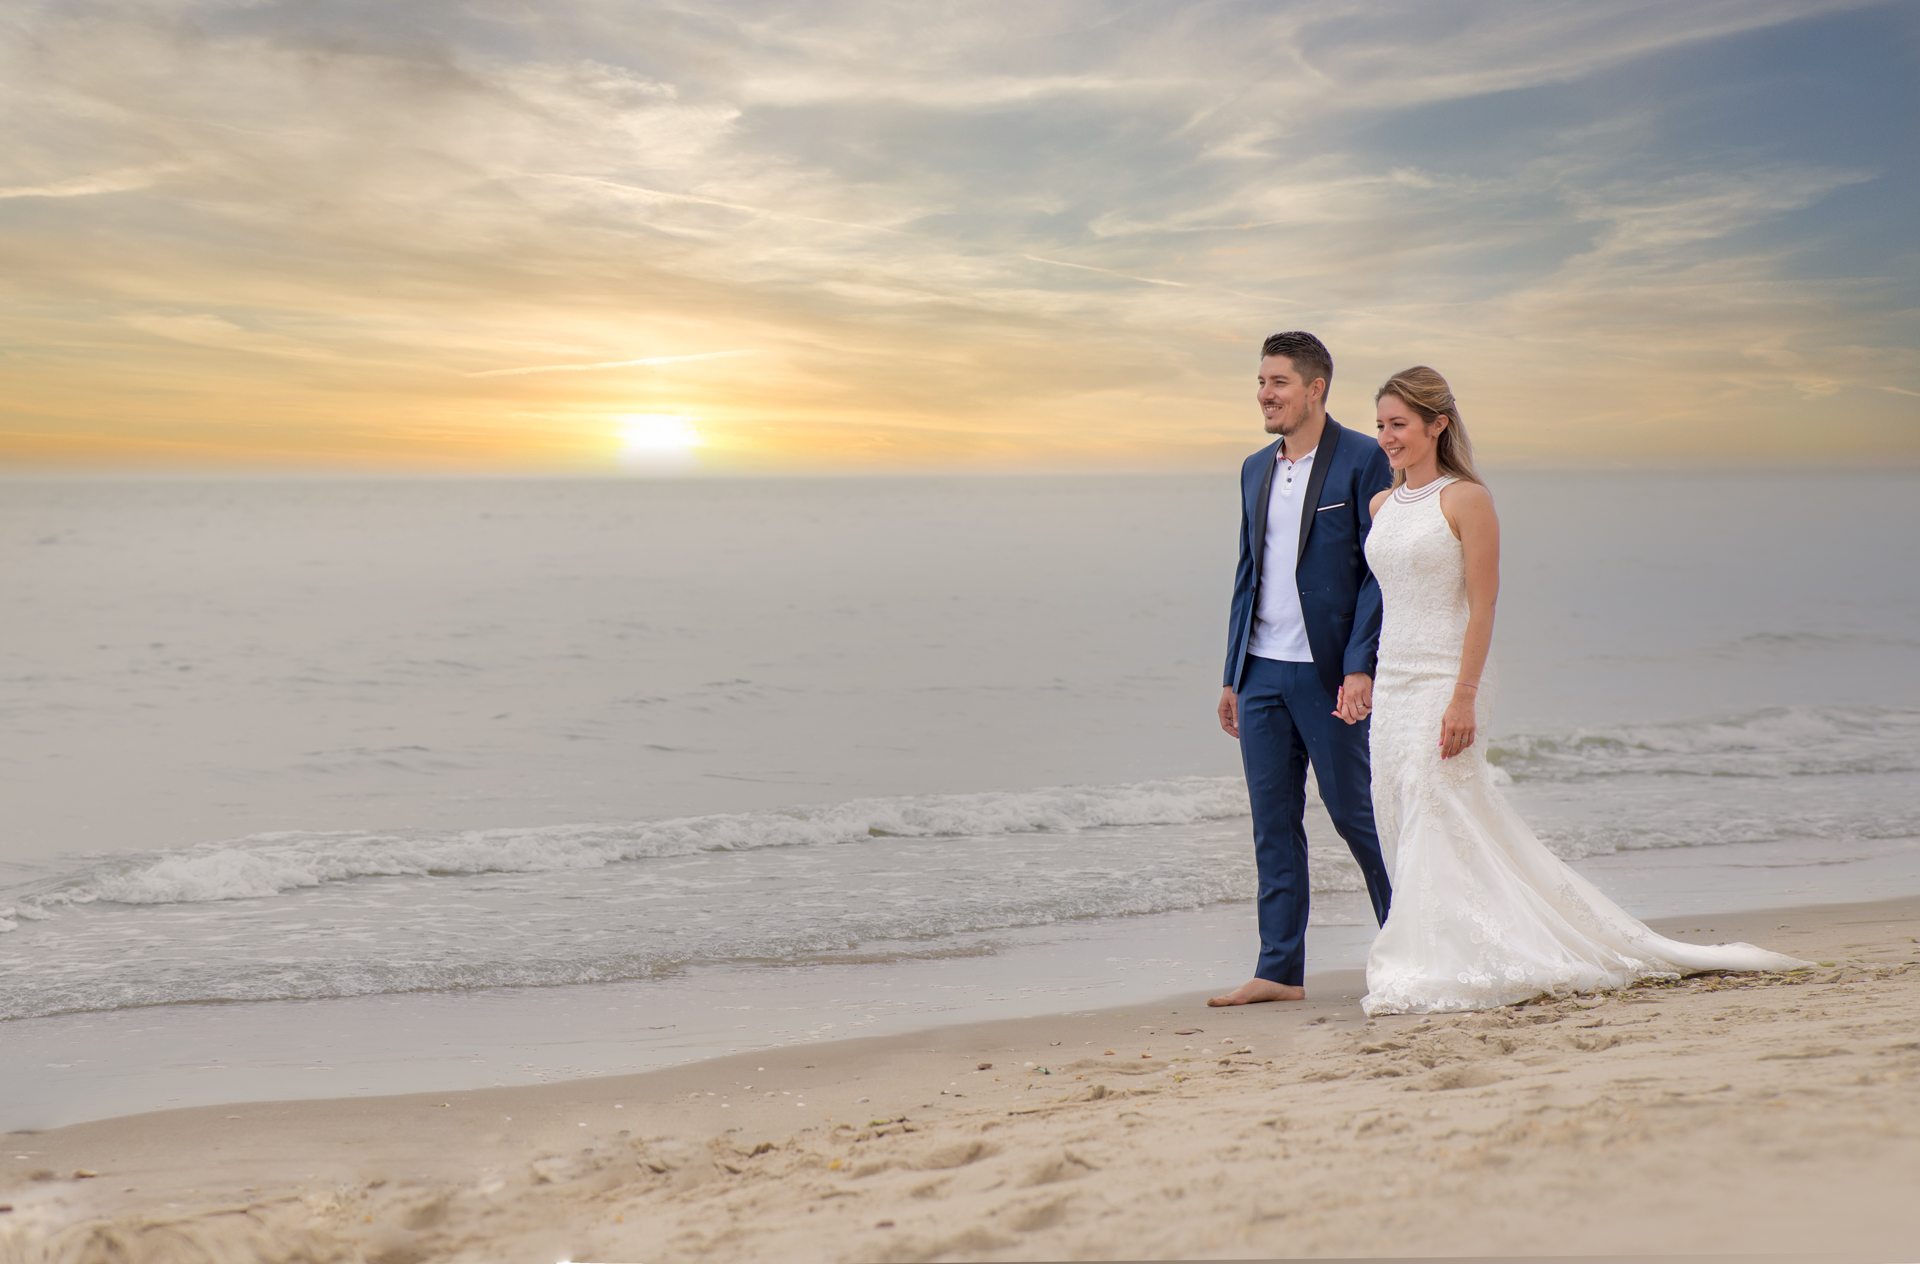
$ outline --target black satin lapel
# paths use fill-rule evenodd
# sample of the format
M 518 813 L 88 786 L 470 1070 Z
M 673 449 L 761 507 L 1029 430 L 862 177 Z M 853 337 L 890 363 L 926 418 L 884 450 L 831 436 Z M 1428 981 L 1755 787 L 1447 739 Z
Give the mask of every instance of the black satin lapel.
M 1335 451 L 1339 443 L 1342 429 L 1332 418 L 1328 416 L 1321 441 L 1315 450 L 1314 463 L 1305 492 L 1296 563 L 1303 558 L 1316 517 L 1319 498 L 1330 469 Z
M 1267 455 L 1258 493 L 1252 508 L 1250 545 L 1255 562 L 1253 578 L 1253 587 L 1256 595 L 1264 565 L 1264 541 L 1275 466 L 1274 452 L 1277 443 L 1262 451 Z

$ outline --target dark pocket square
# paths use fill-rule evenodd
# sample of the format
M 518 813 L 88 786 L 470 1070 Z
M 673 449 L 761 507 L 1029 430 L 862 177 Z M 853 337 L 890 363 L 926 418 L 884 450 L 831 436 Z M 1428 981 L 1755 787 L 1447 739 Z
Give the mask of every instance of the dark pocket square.
M 1339 502 L 1319 507 L 1316 512 L 1321 512 L 1346 506 L 1349 502 Z

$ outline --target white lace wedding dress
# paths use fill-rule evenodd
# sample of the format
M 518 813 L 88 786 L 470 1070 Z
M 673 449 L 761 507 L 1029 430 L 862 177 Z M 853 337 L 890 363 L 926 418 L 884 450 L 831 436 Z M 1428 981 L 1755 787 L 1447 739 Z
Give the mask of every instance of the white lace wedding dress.
M 1811 964 L 1746 944 L 1691 945 L 1657 936 L 1547 850 L 1500 794 L 1484 750 L 1496 680 L 1490 663 L 1476 695 L 1476 738 L 1471 748 L 1443 761 L 1438 750 L 1443 714 L 1454 693 L 1468 619 L 1463 552 L 1441 512 L 1439 491 L 1454 479 L 1444 478 L 1409 494 L 1403 485 L 1382 504 L 1364 548 L 1385 600 L 1371 726 L 1372 788 L 1376 825 L 1393 888 L 1390 915 L 1371 947 L 1363 1008 L 1368 1015 L 1485 1009 L 1549 993 L 1618 989 L 1639 979 L 1710 970 L 1779 970 Z

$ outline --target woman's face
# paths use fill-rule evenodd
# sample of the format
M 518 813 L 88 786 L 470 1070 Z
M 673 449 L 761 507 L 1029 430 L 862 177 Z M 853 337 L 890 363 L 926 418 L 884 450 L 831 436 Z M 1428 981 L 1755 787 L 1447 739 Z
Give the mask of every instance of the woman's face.
M 1392 394 L 1386 394 L 1377 401 L 1378 442 L 1386 455 L 1393 470 L 1402 471 L 1416 467 L 1435 451 L 1439 436 L 1447 424 L 1445 417 L 1427 423 L 1407 402 Z

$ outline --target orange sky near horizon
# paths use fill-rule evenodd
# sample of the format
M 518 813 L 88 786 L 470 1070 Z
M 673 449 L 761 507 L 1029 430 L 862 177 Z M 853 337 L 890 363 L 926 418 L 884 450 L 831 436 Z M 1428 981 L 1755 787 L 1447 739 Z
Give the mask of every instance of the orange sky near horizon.
M 270 469 L 608 472 L 1224 468 L 1264 441 L 1251 387 L 1261 337 L 1280 328 L 1313 329 L 1335 352 L 1334 416 L 1371 432 L 1372 388 L 1392 371 L 1423 361 L 1449 375 L 1486 461 L 1533 465 L 1920 463 L 1920 340 L 1911 229 L 1913 76 L 1896 72 L 1920 35 L 1914 10 L 1896 5 L 1722 0 L 1595 10 L 1474 3 L 1329 16 L 1309 4 L 1233 4 L 1179 13 L 1073 2 L 912 20 L 871 4 L 600 9 L 568 2 L 525 15 L 185 0 L 170 13 L 132 4 L 38 9 L 0 33 L 0 95 L 11 138 L 0 175 L 0 469 Z

